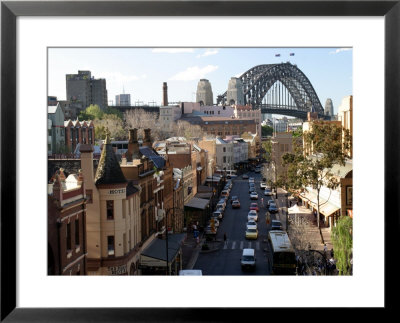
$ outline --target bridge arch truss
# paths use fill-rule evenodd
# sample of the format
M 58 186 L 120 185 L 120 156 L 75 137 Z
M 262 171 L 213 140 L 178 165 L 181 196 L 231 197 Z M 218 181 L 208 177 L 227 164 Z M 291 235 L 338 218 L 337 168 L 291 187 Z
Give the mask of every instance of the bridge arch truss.
M 261 108 L 262 113 L 272 113 L 289 115 L 302 118 L 306 118 L 308 112 L 316 112 L 323 117 L 324 110 L 316 93 L 311 83 L 304 73 L 295 65 L 288 63 L 270 64 L 256 66 L 243 73 L 240 77 L 243 85 L 243 91 L 245 104 L 249 104 L 256 108 Z M 227 91 L 223 94 L 218 96 L 217 103 L 225 103 Z

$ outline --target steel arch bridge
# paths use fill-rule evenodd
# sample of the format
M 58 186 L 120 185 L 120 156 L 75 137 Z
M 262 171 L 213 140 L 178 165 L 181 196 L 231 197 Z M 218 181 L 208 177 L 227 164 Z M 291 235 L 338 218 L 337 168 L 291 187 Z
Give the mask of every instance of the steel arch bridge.
M 311 83 L 304 73 L 295 65 L 288 63 L 260 65 L 254 67 L 243 73 L 239 78 L 242 82 L 243 88 L 244 103 L 252 105 L 253 109 L 260 108 L 262 113 L 281 114 L 306 119 L 308 112 L 317 112 L 320 117 L 325 117 L 324 110 L 316 93 Z M 227 92 L 217 97 L 217 104 L 221 103 L 230 104 L 232 102 L 226 102 L 227 98 Z

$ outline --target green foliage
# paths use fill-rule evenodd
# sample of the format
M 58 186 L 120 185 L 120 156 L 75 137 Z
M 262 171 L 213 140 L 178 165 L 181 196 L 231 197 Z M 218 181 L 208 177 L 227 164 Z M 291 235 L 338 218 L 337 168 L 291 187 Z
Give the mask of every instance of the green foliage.
M 345 216 L 340 218 L 336 224 L 336 226 L 332 228 L 332 234 L 331 236 L 334 250 L 334 254 L 336 261 L 336 265 L 340 275 L 347 275 L 351 274 L 351 267 L 352 269 L 351 261 L 352 257 L 353 239 L 352 234 L 353 222 L 351 217 Z
M 302 137 L 303 134 L 302 129 L 303 128 L 299 128 L 293 131 L 292 132 L 292 136 L 293 138 L 297 138 Z
M 101 120 L 104 114 L 103 112 L 98 105 L 91 105 L 88 107 L 83 111 L 79 114 L 78 118 L 80 121 L 85 120 L 94 120 L 96 119 Z
M 262 134 L 261 134 L 263 137 L 268 136 L 272 136 L 273 132 L 273 128 L 271 126 L 265 125 L 263 125 L 261 131 L 262 129 Z
M 262 147 L 265 151 L 264 158 L 265 158 L 267 162 L 269 162 L 271 161 L 271 157 L 272 147 L 271 140 L 267 140 L 262 142 Z
M 107 107 L 106 111 L 105 109 L 105 114 L 110 115 L 114 115 L 121 119 L 122 120 L 123 120 L 123 116 L 122 112 L 117 109 L 113 107 Z
M 288 153 L 282 156 L 283 164 L 288 166 L 287 171 L 286 184 L 290 189 L 295 190 L 311 186 L 317 191 L 317 198 L 319 202 L 320 189 L 324 186 L 334 190 L 339 184 L 338 179 L 331 172 L 332 167 L 337 164 L 345 165 L 346 155 L 346 150 L 351 146 L 351 139 L 346 133 L 342 127 L 336 123 L 317 120 L 312 123 L 311 129 L 303 134 L 304 145 L 301 145 L 299 137 L 293 141 L 294 153 Z M 319 215 L 317 219 L 319 227 Z

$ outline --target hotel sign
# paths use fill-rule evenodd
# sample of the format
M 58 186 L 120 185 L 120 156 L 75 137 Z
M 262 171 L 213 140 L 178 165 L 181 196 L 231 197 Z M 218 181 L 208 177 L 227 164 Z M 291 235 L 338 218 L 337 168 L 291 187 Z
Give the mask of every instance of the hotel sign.
M 110 195 L 123 194 L 127 193 L 126 192 L 126 189 L 124 188 L 122 189 L 110 189 L 109 192 Z
M 126 264 L 124 265 L 118 266 L 108 267 L 108 269 L 112 276 L 113 275 L 123 275 L 127 274 L 127 268 Z

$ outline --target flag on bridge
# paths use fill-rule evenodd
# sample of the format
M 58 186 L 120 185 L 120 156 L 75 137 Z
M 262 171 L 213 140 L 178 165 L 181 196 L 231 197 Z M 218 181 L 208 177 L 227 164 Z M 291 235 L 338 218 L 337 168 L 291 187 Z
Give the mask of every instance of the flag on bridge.
M 290 53 L 290 56 L 294 56 L 296 54 L 294 53 Z
M 278 54 L 275 54 L 275 57 L 280 57 L 282 55 Z

